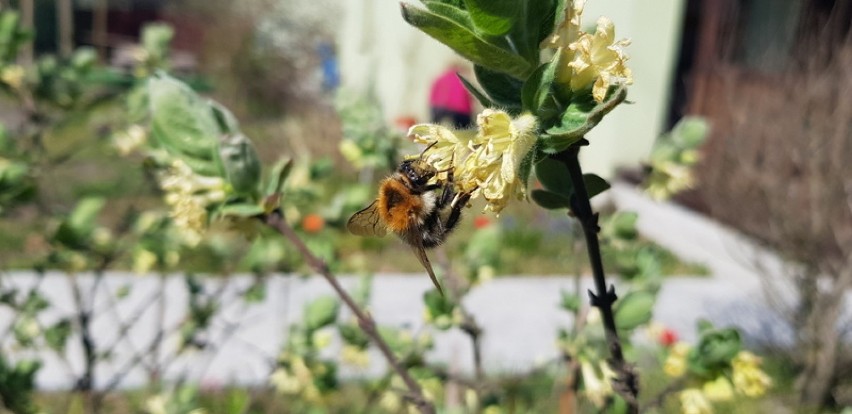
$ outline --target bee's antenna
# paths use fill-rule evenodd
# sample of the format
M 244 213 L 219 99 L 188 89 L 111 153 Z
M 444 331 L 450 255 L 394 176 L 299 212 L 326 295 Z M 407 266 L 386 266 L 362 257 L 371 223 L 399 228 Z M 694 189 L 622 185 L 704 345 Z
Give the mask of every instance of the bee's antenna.
M 427 151 L 438 143 L 438 141 L 436 140 L 430 144 L 422 151 L 420 155 L 420 158 L 421 160 Z

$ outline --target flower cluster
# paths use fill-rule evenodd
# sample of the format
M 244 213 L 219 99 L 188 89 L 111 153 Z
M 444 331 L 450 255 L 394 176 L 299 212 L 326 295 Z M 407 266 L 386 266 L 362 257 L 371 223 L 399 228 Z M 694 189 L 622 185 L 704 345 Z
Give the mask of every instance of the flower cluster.
M 188 245 L 194 246 L 199 243 L 206 227 L 208 218 L 207 207 L 212 204 L 224 201 L 226 194 L 225 181 L 219 177 L 209 177 L 196 174 L 186 163 L 179 159 L 175 159 L 168 167 L 160 172 L 157 177 L 160 188 L 166 193 L 165 201 L 171 208 L 170 215 Z
M 471 198 L 483 197 L 487 203 L 485 209 L 498 214 L 511 199 L 522 199 L 526 193 L 519 174 L 520 165 L 523 159 L 534 145 L 537 128 L 537 120 L 532 114 L 522 114 L 514 119 L 503 110 L 487 109 L 477 116 L 477 129 L 465 130 L 453 130 L 445 126 L 430 124 L 415 125 L 408 132 L 415 142 L 431 145 L 423 157 L 438 170 L 454 169 L 455 184 L 458 191 L 472 194 Z
M 691 382 L 691 386 L 681 391 L 679 397 L 683 413 L 696 414 L 707 414 L 714 413 L 711 402 L 730 401 L 737 394 L 752 398 L 762 396 L 772 384 L 770 377 L 760 369 L 761 359 L 748 351 L 740 351 L 731 362 L 731 371 L 730 375 L 721 374 L 714 379 L 708 380 L 703 380 L 699 383 Z M 687 344 L 679 341 L 670 350 L 663 369 L 666 374 L 672 377 L 681 377 L 687 373 L 687 357 L 692 348 Z
M 628 57 L 623 49 L 631 43 L 628 39 L 615 40 L 615 26 L 608 17 L 600 17 L 597 21 L 597 26 L 594 33 L 583 32 L 580 27 L 585 0 L 575 0 L 565 8 L 565 18 L 554 33 L 541 44 L 543 48 L 556 49 L 561 61 L 568 62 L 557 69 L 557 81 L 570 86 L 571 91 L 581 91 L 592 85 L 592 92 L 596 102 L 602 102 L 610 85 L 632 84 L 632 72 L 626 65 Z

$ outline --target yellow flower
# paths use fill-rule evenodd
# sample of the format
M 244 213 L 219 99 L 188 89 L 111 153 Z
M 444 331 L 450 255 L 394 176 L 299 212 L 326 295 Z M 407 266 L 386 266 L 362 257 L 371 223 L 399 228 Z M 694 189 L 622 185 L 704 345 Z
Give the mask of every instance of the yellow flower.
M 455 185 L 460 192 L 471 192 L 471 198 L 484 197 L 487 203 L 485 209 L 498 213 L 505 207 L 510 199 L 515 198 L 520 199 L 524 197 L 524 187 L 518 175 L 521 161 L 534 144 L 537 120 L 532 114 L 523 114 L 514 119 L 503 110 L 487 109 L 477 116 L 478 130 L 465 130 L 455 131 L 440 125 L 423 124 L 412 127 L 409 132 L 416 142 L 432 145 L 424 155 L 429 163 L 439 170 L 443 170 L 452 167 L 455 174 Z
M 459 167 L 471 151 L 469 148 L 470 141 L 476 136 L 476 129 L 454 130 L 445 126 L 436 124 L 420 124 L 412 126 L 409 130 L 408 135 L 413 138 L 414 142 L 423 144 L 432 145 L 424 156 L 429 164 L 433 166 L 438 170 L 446 170 L 452 166 L 455 170 Z
M 113 139 L 113 143 L 120 155 L 125 156 L 131 153 L 145 143 L 147 136 L 145 129 L 139 125 L 132 125 L 126 130 L 116 134 Z
M 696 388 L 689 388 L 679 392 L 679 398 L 681 405 L 683 414 L 711 414 L 714 412 L 710 403 L 702 392 L 702 391 Z
M 733 388 L 730 381 L 724 376 L 720 376 L 715 380 L 706 382 L 703 386 L 703 393 L 709 401 L 730 401 L 733 397 Z
M 652 164 L 652 171 L 649 177 L 646 192 L 653 198 L 657 200 L 663 200 L 668 198 L 677 193 L 693 187 L 695 183 L 695 178 L 690 167 L 670 161 L 664 161 Z
M 763 395 L 772 384 L 771 378 L 759 368 L 762 359 L 747 351 L 742 351 L 732 360 L 733 372 L 733 381 L 735 389 L 739 392 L 750 397 L 757 397 Z
M 574 0 L 565 5 L 564 20 L 560 23 L 555 32 L 543 41 L 539 48 L 551 48 L 555 49 L 562 48 L 566 48 L 577 40 L 582 32 L 580 27 L 582 14 L 584 8 L 585 0 Z
M 0 72 L 0 81 L 8 85 L 13 89 L 18 90 L 23 86 L 24 79 L 26 74 L 24 68 L 19 65 L 10 65 L 3 68 Z
M 625 65 L 628 58 L 623 48 L 629 45 L 630 41 L 626 39 L 615 41 L 615 26 L 607 17 L 600 17 L 597 22 L 597 27 L 594 34 L 584 33 L 573 43 L 568 48 L 574 52 L 574 59 L 567 64 L 574 70 L 569 84 L 573 91 L 579 91 L 594 83 L 593 90 L 593 95 L 596 101 L 602 102 L 610 85 L 621 84 L 632 84 L 632 71 Z
M 584 388 L 583 393 L 596 407 L 601 408 L 606 404 L 606 400 L 613 392 L 611 381 L 615 376 L 614 372 L 611 370 L 606 362 L 601 362 L 599 365 L 600 371 L 596 370 L 589 361 L 581 361 L 581 370 Z
M 574 52 L 570 49 L 570 45 L 577 41 L 582 33 L 581 27 L 581 19 L 584 7 L 585 0 L 575 0 L 565 5 L 565 15 L 564 20 L 560 23 L 555 32 L 543 41 L 540 46 L 542 49 L 546 48 L 557 49 L 557 54 L 561 55 L 560 58 L 563 62 L 570 62 L 573 58 Z M 571 67 L 567 65 L 560 65 L 557 69 L 556 78 L 559 83 L 566 85 L 570 84 L 571 77 L 573 72 Z
M 513 120 L 507 112 L 491 109 L 487 109 L 477 116 L 479 131 L 473 142 L 479 146 L 466 158 L 461 170 L 455 172 L 462 191 L 473 191 L 472 198 L 483 196 L 487 202 L 486 209 L 498 214 L 511 199 L 522 199 L 524 195 L 524 187 L 518 175 L 521 161 L 531 148 L 535 141 L 535 133 L 537 126 L 537 120 L 532 114 L 523 114 Z
M 134 251 L 132 258 L 133 263 L 132 266 L 133 271 L 138 275 L 143 275 L 147 273 L 156 265 L 158 258 L 154 253 L 146 249 L 141 249 L 141 248 Z
M 686 359 L 687 355 L 691 347 L 686 343 L 682 342 L 678 342 L 672 346 L 669 354 L 664 364 L 663 369 L 666 374 L 672 377 L 681 377 L 686 371 L 687 366 Z
M 217 177 L 208 177 L 195 174 L 189 166 L 178 158 L 165 170 L 160 172 L 158 179 L 159 185 L 166 193 L 164 200 L 171 208 L 170 215 L 184 240 L 190 247 L 198 244 L 207 226 L 207 207 L 211 204 L 223 201 L 226 196 L 224 179 Z
M 346 363 L 361 368 L 365 368 L 369 366 L 369 356 L 368 352 L 364 349 L 359 348 L 351 345 L 343 345 L 341 352 L 341 360 Z

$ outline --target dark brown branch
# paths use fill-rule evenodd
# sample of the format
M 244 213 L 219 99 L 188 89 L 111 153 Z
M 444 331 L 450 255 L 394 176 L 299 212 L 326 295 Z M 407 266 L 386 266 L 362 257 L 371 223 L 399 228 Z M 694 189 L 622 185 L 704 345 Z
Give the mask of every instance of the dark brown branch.
M 583 140 L 554 157 L 567 165 L 574 192 L 571 201 L 571 209 L 582 226 L 595 283 L 596 293 L 589 292 L 591 305 L 599 308 L 601 314 L 610 355 L 609 364 L 617 374 L 612 387 L 624 398 L 628 405 L 628 413 L 638 413 L 638 380 L 635 370 L 625 361 L 614 319 L 612 305 L 617 299 L 613 285 L 607 287 L 602 261 L 598 236 L 599 229 L 598 222 L 598 214 L 594 213 L 591 207 L 589 195 L 584 183 L 583 174 L 578 157 L 580 149 L 587 141 Z
M 322 275 L 335 291 L 340 298 L 358 319 L 360 328 L 368 335 L 379 349 L 392 368 L 404 381 L 410 392 L 407 396 L 423 414 L 434 414 L 435 410 L 433 405 L 426 399 L 419 384 L 412 378 L 393 353 L 389 346 L 380 335 L 373 319 L 369 314 L 360 308 L 354 300 L 339 283 L 336 278 L 330 271 L 328 265 L 320 258 L 314 255 L 292 228 L 283 219 L 280 213 L 276 211 L 266 217 L 266 224 L 275 229 L 295 246 L 309 266 Z

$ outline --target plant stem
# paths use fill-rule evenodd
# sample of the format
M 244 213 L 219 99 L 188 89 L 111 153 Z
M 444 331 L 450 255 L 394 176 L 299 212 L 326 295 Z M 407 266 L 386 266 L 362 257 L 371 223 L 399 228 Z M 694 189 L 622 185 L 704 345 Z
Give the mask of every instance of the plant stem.
M 592 306 L 599 308 L 604 326 L 606 339 L 610 354 L 609 363 L 618 376 L 614 381 L 613 386 L 625 400 L 628 405 L 628 413 L 638 413 L 638 379 L 632 367 L 627 364 L 624 358 L 614 319 L 612 306 L 617 298 L 614 286 L 607 287 L 602 261 L 598 236 L 599 229 L 598 222 L 598 214 L 593 212 L 578 157 L 580 149 L 587 141 L 581 141 L 555 156 L 567 166 L 574 191 L 571 201 L 571 209 L 582 226 L 595 283 L 596 293 L 589 292 Z
M 410 392 L 408 396 L 423 414 L 434 414 L 435 410 L 433 405 L 426 399 L 419 384 L 411 377 L 406 368 L 402 366 L 388 345 L 378 332 L 374 319 L 368 313 L 361 309 L 351 296 L 341 286 L 324 261 L 312 253 L 308 247 L 282 217 L 278 210 L 266 216 L 266 224 L 273 228 L 290 241 L 300 252 L 308 265 L 323 276 L 342 300 L 358 319 L 360 328 L 369 336 L 384 356 L 393 370 L 402 378 Z

